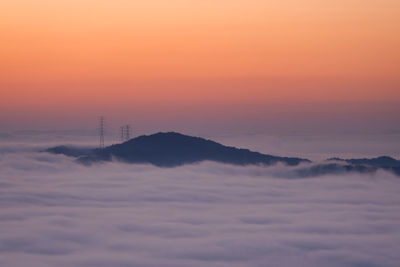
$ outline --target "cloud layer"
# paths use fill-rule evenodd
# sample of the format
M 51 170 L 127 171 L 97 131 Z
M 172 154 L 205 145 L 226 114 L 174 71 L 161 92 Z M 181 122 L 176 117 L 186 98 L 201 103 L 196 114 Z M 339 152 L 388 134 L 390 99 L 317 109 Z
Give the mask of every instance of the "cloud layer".
M 239 167 L 205 162 L 200 164 L 170 169 L 162 169 L 145 165 L 130 165 L 118 163 L 110 163 L 88 167 L 77 164 L 67 157 L 22 151 L 0 154 L 0 266 L 59 266 L 63 267 L 106 266 L 284 266 L 397 266 L 400 261 L 400 179 L 384 171 L 373 175 L 326 176 L 304 179 L 284 179 L 284 166 L 264 167 Z

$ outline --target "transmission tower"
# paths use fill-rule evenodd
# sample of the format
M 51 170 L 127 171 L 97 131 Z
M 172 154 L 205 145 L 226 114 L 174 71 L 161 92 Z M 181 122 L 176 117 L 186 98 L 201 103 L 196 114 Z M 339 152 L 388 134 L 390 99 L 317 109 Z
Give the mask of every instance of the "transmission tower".
M 121 142 L 129 141 L 131 137 L 131 130 L 130 125 L 126 124 L 128 125 L 124 125 L 120 127 L 120 136 Z
M 125 136 L 126 140 L 126 141 L 130 140 L 130 126 L 128 125 L 125 126 L 126 132 Z
M 100 149 L 104 149 L 104 118 L 102 115 L 100 118 L 99 127 L 100 125 L 99 130 L 99 139 L 100 137 L 99 143 L 99 147 Z
M 121 126 L 120 129 L 120 138 L 121 142 L 124 142 L 125 141 L 124 136 L 125 136 L 124 131 L 124 126 Z

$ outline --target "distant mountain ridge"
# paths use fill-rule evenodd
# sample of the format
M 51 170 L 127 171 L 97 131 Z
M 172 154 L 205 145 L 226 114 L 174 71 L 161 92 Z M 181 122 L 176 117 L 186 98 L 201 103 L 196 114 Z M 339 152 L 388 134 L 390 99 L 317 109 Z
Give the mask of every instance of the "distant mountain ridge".
M 281 157 L 263 154 L 245 149 L 240 149 L 233 147 L 223 145 L 216 142 L 198 137 L 189 136 L 174 132 L 162 132 L 151 135 L 143 135 L 123 143 L 109 146 L 101 150 L 97 149 L 88 150 L 64 146 L 60 146 L 47 149 L 46 152 L 57 154 L 63 154 L 69 156 L 78 157 L 79 162 L 88 164 L 93 162 L 117 160 L 132 163 L 148 163 L 162 167 L 171 167 L 204 161 L 211 161 L 239 165 L 257 164 L 270 165 L 280 162 L 289 165 L 294 166 L 304 162 L 311 162 L 307 159 L 291 157 Z
M 345 162 L 350 164 L 363 165 L 373 166 L 380 167 L 400 167 L 400 160 L 397 160 L 388 156 L 380 156 L 380 157 L 368 159 L 368 158 L 353 159 L 349 159 L 333 158 L 327 160 L 334 161 L 338 161 Z
M 212 161 L 222 163 L 237 165 L 264 165 L 266 166 L 281 163 L 291 166 L 297 166 L 302 163 L 311 163 L 311 160 L 294 157 L 282 157 L 269 155 L 229 146 L 225 146 L 216 142 L 202 138 L 185 135 L 174 132 L 162 132 L 151 135 L 143 135 L 123 143 L 109 146 L 103 149 L 93 149 L 68 146 L 55 146 L 44 151 L 55 154 L 61 154 L 77 158 L 77 161 L 83 164 L 90 164 L 98 162 L 105 162 L 115 160 L 130 163 L 146 163 L 161 167 L 173 167 L 205 161 Z M 308 164 L 299 166 L 292 170 L 297 177 L 307 177 L 330 174 L 338 174 L 351 172 L 362 173 L 373 173 L 380 169 L 386 170 L 400 176 L 400 161 L 387 156 L 369 159 L 365 158 L 361 159 L 350 159 L 332 158 L 317 164 Z
M 374 158 L 342 159 L 337 157 L 328 159 L 327 161 L 328 163 L 318 165 L 313 167 L 314 168 L 314 172 L 319 173 L 323 172 L 330 173 L 350 172 L 369 173 L 373 173 L 380 169 L 388 171 L 400 176 L 400 161 L 388 156 L 381 156 Z
M 298 176 L 305 177 L 315 176 L 329 174 L 339 174 L 352 172 L 355 173 L 374 173 L 379 170 L 385 170 L 393 173 L 400 176 L 400 161 L 390 157 L 386 156 L 380 156 L 382 157 L 372 158 L 351 159 L 331 158 L 324 162 L 295 170 L 295 172 Z

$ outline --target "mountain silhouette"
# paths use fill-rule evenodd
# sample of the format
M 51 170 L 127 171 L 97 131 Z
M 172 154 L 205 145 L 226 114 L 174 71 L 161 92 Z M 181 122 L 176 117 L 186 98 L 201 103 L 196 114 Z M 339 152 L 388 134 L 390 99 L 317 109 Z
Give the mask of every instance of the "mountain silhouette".
M 290 166 L 296 166 L 302 163 L 311 163 L 311 160 L 294 157 L 282 157 L 269 155 L 229 146 L 225 146 L 216 142 L 202 138 L 185 135 L 174 132 L 160 133 L 150 135 L 143 135 L 120 144 L 117 144 L 100 149 L 81 148 L 70 146 L 55 146 L 44 151 L 55 154 L 61 154 L 77 158 L 78 162 L 89 165 L 93 163 L 111 161 L 116 160 L 129 163 L 140 163 L 151 164 L 161 167 L 172 167 L 204 161 L 212 161 L 222 163 L 237 165 L 272 165 L 278 163 L 283 163 Z M 332 158 L 320 163 L 308 164 L 302 165 L 291 170 L 297 177 L 310 177 L 328 174 L 342 174 L 351 172 L 356 173 L 374 173 L 380 169 L 388 171 L 400 176 L 400 161 L 387 156 L 374 158 L 350 159 Z
M 320 163 L 315 165 L 307 166 L 303 167 L 295 170 L 294 172 L 297 177 L 313 177 L 323 175 L 331 174 L 338 175 L 348 173 L 360 173 L 364 174 L 371 173 L 375 173 L 379 169 L 385 169 L 389 171 L 393 171 L 392 169 L 380 168 L 381 167 L 368 166 L 359 164 L 355 165 L 351 164 L 329 163 Z M 399 176 L 400 174 L 394 172 Z
M 263 154 L 245 149 L 240 149 L 233 147 L 223 145 L 216 142 L 198 137 L 189 136 L 174 132 L 169 132 L 165 133 L 158 133 L 151 135 L 143 135 L 123 143 L 110 146 L 103 149 L 94 149 L 90 150 L 64 146 L 60 146 L 47 149 L 46 152 L 57 154 L 63 154 L 68 156 L 77 157 L 79 162 L 87 164 L 104 161 L 110 161 L 114 159 L 125 162 L 132 163 L 148 163 L 162 167 L 171 167 L 204 161 L 212 161 L 237 165 L 245 165 L 254 164 L 271 165 L 280 162 L 292 166 L 298 165 L 301 162 L 311 162 L 306 159 L 291 157 L 282 157 Z
M 328 160 L 332 160 L 345 162 L 350 164 L 363 165 L 379 167 L 400 167 L 400 160 L 397 160 L 388 156 L 380 156 L 380 157 L 368 159 L 369 158 L 354 159 L 350 159 L 332 158 Z
M 72 146 L 60 145 L 62 146 L 58 146 L 46 149 L 45 152 L 47 152 L 55 154 L 62 154 L 67 156 L 74 157 L 86 156 L 94 153 L 94 150 L 91 148 L 84 148 Z
M 369 159 L 367 158 L 349 159 L 333 158 L 328 159 L 328 161 L 343 163 L 346 164 L 340 164 L 334 163 L 324 164 L 328 167 L 332 169 L 331 174 L 334 170 L 334 172 L 338 172 L 344 169 L 350 171 L 355 171 L 363 173 L 370 172 L 375 172 L 379 169 L 387 170 L 399 176 L 400 176 L 400 161 L 388 156 L 382 156 L 378 157 Z

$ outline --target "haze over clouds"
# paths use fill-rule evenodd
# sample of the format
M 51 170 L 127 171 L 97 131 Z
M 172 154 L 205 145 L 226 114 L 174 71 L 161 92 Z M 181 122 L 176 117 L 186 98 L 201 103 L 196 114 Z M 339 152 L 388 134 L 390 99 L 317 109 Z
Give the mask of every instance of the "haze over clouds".
M 256 166 L 244 167 L 217 164 L 208 162 L 184 167 L 165 169 L 144 165 L 130 165 L 115 162 L 87 167 L 74 163 L 70 158 L 43 153 L 25 152 L 8 152 L 0 155 L 0 204 L 2 211 L 0 215 L 0 266 L 30 266 L 248 266 L 397 266 L 400 261 L 400 180 L 387 172 L 379 172 L 375 175 L 327 176 L 303 179 L 284 179 L 285 166 L 260 167 Z

